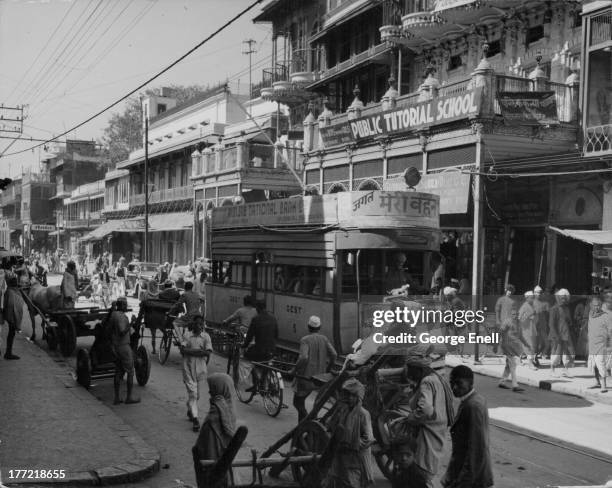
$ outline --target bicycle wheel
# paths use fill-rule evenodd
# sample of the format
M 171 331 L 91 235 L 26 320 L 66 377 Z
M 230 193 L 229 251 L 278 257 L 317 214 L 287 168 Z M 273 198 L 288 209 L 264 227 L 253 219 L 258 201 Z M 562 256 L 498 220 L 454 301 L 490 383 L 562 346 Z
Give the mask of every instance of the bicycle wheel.
M 268 415 L 275 418 L 280 412 L 283 406 L 283 390 L 284 388 L 283 381 L 278 372 L 274 371 L 267 371 L 263 374 L 262 385 L 260 389 L 260 393 L 262 396 L 264 407 Z
M 158 358 L 161 365 L 165 364 L 169 356 L 170 351 L 172 343 L 172 332 L 164 331 L 158 350 Z
M 239 401 L 246 404 L 250 403 L 255 395 L 255 390 L 253 387 L 255 383 L 254 378 L 255 373 L 254 370 L 248 371 L 248 366 L 244 364 L 241 364 L 239 355 L 235 352 L 231 365 L 232 369 L 232 373 L 231 375 L 234 382 L 235 391 Z M 252 391 L 247 391 L 248 389 L 252 389 Z

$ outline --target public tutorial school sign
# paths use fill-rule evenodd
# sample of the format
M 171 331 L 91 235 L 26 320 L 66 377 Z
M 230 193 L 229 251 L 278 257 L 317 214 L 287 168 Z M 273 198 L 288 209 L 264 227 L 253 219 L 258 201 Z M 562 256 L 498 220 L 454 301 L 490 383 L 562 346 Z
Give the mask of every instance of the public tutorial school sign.
M 379 136 L 392 136 L 446 123 L 480 114 L 482 88 L 475 88 L 459 94 L 446 96 L 401 106 L 391 110 L 378 113 L 326 127 L 321 129 L 321 136 L 326 147 L 360 141 Z
M 327 195 L 273 200 L 264 202 L 215 208 L 212 212 L 212 228 L 216 230 L 242 228 L 305 225 L 336 225 L 347 228 L 382 228 L 413 227 L 438 228 L 440 203 L 438 195 L 403 191 L 355 191 Z

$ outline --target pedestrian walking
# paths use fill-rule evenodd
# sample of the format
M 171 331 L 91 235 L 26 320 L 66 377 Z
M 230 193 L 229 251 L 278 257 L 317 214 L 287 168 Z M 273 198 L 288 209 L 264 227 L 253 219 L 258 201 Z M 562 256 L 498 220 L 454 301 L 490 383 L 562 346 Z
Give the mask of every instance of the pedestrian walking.
M 375 442 L 369 412 L 361 405 L 365 394 L 365 386 L 356 379 L 349 379 L 342 384 L 340 404 L 331 417 L 327 425 L 332 434 L 332 439 L 328 445 L 323 457 L 330 460 L 330 466 L 323 482 L 324 488 L 364 488 L 373 483 L 372 455 L 370 446 Z
M 210 401 L 210 407 L 207 415 L 203 422 L 197 441 L 192 451 L 195 460 L 218 460 L 227 448 L 236 430 L 236 416 L 232 394 L 234 387 L 231 377 L 222 373 L 215 373 L 208 376 L 208 382 Z M 213 469 L 196 468 L 197 486 L 212 486 L 213 482 L 210 478 Z M 228 486 L 227 476 L 218 486 Z M 214 480 L 216 487 L 218 480 Z
M 512 311 L 517 306 L 513 296 L 515 292 L 515 288 L 512 284 L 508 284 L 505 288 L 505 294 L 496 301 L 495 309 L 496 323 L 498 327 L 502 325 L 510 316 Z
M 23 308 L 25 304 L 18 286 L 18 281 L 16 276 L 11 276 L 7 278 L 7 289 L 4 298 L 4 318 L 8 325 L 8 332 L 6 342 L 6 350 L 4 355 L 4 359 L 9 360 L 17 360 L 21 358 L 13 353 L 13 345 L 16 332 L 21 330 L 21 325 L 23 317 Z
M 297 362 L 290 375 L 299 375 L 307 378 L 328 372 L 333 365 L 337 357 L 337 353 L 327 337 L 320 333 L 321 327 L 321 319 L 317 316 L 311 316 L 308 321 L 308 327 L 309 333 L 300 339 L 299 356 Z M 293 404 L 298 413 L 298 422 L 300 422 L 307 416 L 308 412 L 305 406 L 306 399 L 316 388 L 313 382 L 303 378 L 296 378 Z
M 68 261 L 63 276 L 60 289 L 63 299 L 63 307 L 67 309 L 72 309 L 75 305 L 78 297 L 77 290 L 77 282 L 75 277 L 76 273 L 76 265 L 74 261 Z
M 509 378 L 511 379 L 511 387 L 513 392 L 521 392 L 525 390 L 518 385 L 516 370 L 525 344 L 521 332 L 521 328 L 518 319 L 518 313 L 516 309 L 512 309 L 508 318 L 501 324 L 500 331 L 502 339 L 500 346 L 506 362 L 502 377 L 498 385 L 501 388 L 509 389 L 505 381 Z
M 122 256 L 117 263 L 115 271 L 115 275 L 117 279 L 118 287 L 118 296 L 126 296 L 126 274 L 127 276 L 126 262 L 125 258 Z
M 524 294 L 525 298 L 525 301 L 521 306 L 518 313 L 518 318 L 521 328 L 521 333 L 525 343 L 524 352 L 527 357 L 528 365 L 530 369 L 537 370 L 539 363 L 536 356 L 538 340 L 537 335 L 536 314 L 534 306 L 533 306 L 535 298 L 533 291 L 528 291 Z
M 198 403 L 203 382 L 207 374 L 207 367 L 212 351 L 212 342 L 210 336 L 202 330 L 204 329 L 202 316 L 196 316 L 193 321 L 191 333 L 187 333 L 184 337 L 180 348 L 183 359 L 183 381 L 187 390 L 187 417 L 193 424 L 193 431 L 198 432 L 200 428 L 199 419 Z
M 559 289 L 555 296 L 557 303 L 550 309 L 549 320 L 549 339 L 551 343 L 551 372 L 553 377 L 557 376 L 555 369 L 562 363 L 564 368 L 563 376 L 569 376 L 568 367 L 573 366 L 574 361 L 575 351 L 571 332 L 572 316 L 569 308 L 570 292 L 566 289 Z
M 473 389 L 474 378 L 472 370 L 463 364 L 452 369 L 450 376 L 450 383 L 454 396 L 461 401 L 451 431 L 452 447 L 451 458 L 446 473 L 442 480 L 442 485 L 446 488 L 488 488 L 493 486 L 493 478 L 489 445 L 489 418 L 486 400 Z
M 607 392 L 607 346 L 611 339 L 608 332 L 612 321 L 612 314 L 606 312 L 602 310 L 602 299 L 598 296 L 592 296 L 590 303 L 590 311 L 588 321 L 588 366 L 590 371 L 594 374 L 595 380 L 595 384 L 592 388 L 599 388 L 602 393 Z
M 536 359 L 538 356 L 542 357 L 550 354 L 550 349 L 548 337 L 549 336 L 548 323 L 550 306 L 543 296 L 543 290 L 539 285 L 534 288 L 534 297 L 533 306 L 536 315 L 535 317 L 537 336 L 538 339 L 536 351 Z
M 115 359 L 114 392 L 114 406 L 122 402 L 120 395 L 120 386 L 124 375 L 127 375 L 127 395 L 125 401 L 126 404 L 132 404 L 139 403 L 141 399 L 133 397 L 134 363 L 133 352 L 130 343 L 130 338 L 131 326 L 129 320 L 126 315 L 127 307 L 127 299 L 124 297 L 119 297 L 116 302 L 115 308 L 110 315 L 108 325 L 110 329 L 111 343 Z
M 448 428 L 454 423 L 453 395 L 449 384 L 431 368 L 431 358 L 425 354 L 408 357 L 403 374 L 405 383 L 412 387 L 414 393 L 410 399 L 406 409 L 401 410 L 406 413 L 400 418 L 389 422 L 389 428 L 398 432 L 414 430 L 416 442 L 415 461 L 419 473 L 427 482 L 426 487 L 431 488 L 433 478 L 437 475 L 444 452 L 444 445 Z

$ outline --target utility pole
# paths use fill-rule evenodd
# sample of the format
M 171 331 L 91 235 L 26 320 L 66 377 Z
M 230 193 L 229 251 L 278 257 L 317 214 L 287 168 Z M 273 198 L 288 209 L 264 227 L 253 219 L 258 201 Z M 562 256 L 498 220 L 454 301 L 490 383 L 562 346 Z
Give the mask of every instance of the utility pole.
M 143 254 L 145 263 L 149 261 L 148 249 L 149 247 L 149 154 L 148 147 L 149 143 L 148 139 L 149 123 L 149 118 L 148 105 L 142 104 L 144 124 L 144 150 L 145 154 L 144 169 L 144 182 L 145 204 L 145 222 L 144 245 L 144 250 Z
M 247 46 L 242 52 L 244 54 L 249 56 L 249 101 L 252 97 L 252 54 L 256 52 L 253 46 L 255 45 L 256 41 L 252 39 L 249 39 L 242 42 Z

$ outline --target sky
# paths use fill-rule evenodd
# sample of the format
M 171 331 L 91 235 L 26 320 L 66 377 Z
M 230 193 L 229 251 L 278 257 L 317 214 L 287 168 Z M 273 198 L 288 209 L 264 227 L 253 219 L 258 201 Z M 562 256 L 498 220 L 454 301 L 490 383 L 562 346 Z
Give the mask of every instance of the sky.
M 25 105 L 24 138 L 46 139 L 70 129 L 129 92 L 185 53 L 250 4 L 254 0 L 0 0 L 0 102 L 6 106 Z M 253 57 L 253 84 L 261 78 L 261 70 L 269 64 L 271 49 L 271 25 L 255 24 L 251 21 L 262 9 L 260 4 L 172 69 L 150 84 L 147 88 L 171 85 L 212 84 L 229 79 L 232 90 L 245 92 L 248 81 L 248 56 L 241 54 L 246 48 L 242 41 L 252 38 L 256 41 Z M 0 175 L 13 177 L 30 168 L 37 171 L 42 149 L 29 150 L 36 142 L 19 140 L 6 150 L 12 140 L 0 138 Z M 123 102 L 114 108 L 70 134 L 69 138 L 100 139 L 110 114 L 123 111 Z M 22 150 L 28 150 L 21 154 L 10 154 Z M 15 134 L 0 133 L 4 137 Z

